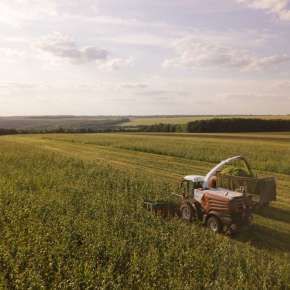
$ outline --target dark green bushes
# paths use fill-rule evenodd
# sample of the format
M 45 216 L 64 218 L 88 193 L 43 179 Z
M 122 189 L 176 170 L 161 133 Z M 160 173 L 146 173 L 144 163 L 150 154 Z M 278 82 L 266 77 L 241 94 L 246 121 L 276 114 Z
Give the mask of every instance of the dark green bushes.
M 183 126 L 179 124 L 168 124 L 158 123 L 160 124 L 149 125 L 139 126 L 137 127 L 137 131 L 146 132 L 182 132 L 183 130 Z
M 202 120 L 194 121 L 187 124 L 187 131 L 194 133 L 203 133 L 226 132 L 253 132 L 290 131 L 290 120 L 282 120 L 277 119 L 273 120 L 260 119 L 252 118 L 254 119 L 240 118 L 227 118 L 223 119 L 219 118 L 214 118 L 216 119 Z
M 0 128 L 0 135 L 11 135 L 19 133 L 16 131 L 18 130 L 10 129 L 4 129 Z

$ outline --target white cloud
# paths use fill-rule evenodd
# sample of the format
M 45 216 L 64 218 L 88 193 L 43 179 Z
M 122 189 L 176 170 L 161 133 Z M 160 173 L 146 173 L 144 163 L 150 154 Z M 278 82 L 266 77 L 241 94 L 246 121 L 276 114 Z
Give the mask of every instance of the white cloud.
M 289 1 L 287 0 L 236 0 L 240 3 L 246 4 L 249 7 L 257 9 L 261 9 L 267 11 L 276 15 L 282 20 L 290 21 L 290 16 Z
M 44 1 L 22 0 L 1 0 L 0 5 L 0 22 L 11 25 L 15 26 L 19 26 L 21 22 L 27 20 L 38 19 L 42 17 L 43 15 L 52 16 L 56 14 L 55 5 L 55 1 Z
M 119 69 L 122 67 L 130 66 L 134 61 L 130 58 L 126 59 L 120 58 L 113 58 L 108 50 L 94 46 L 88 46 L 82 47 L 78 46 L 76 42 L 69 37 L 60 33 L 54 33 L 43 38 L 35 43 L 35 47 L 44 53 L 54 57 L 58 60 L 67 60 L 74 64 L 81 64 L 95 62 L 98 67 L 107 69 L 107 68 L 115 70 L 115 69 Z
M 249 69 L 262 69 L 267 67 L 272 66 L 278 65 L 290 61 L 290 57 L 288 55 L 284 54 L 282 55 L 274 55 L 272 56 L 253 59 L 251 64 L 249 65 Z
M 126 82 L 128 83 L 124 83 L 120 84 L 120 87 L 127 89 L 140 89 L 142 90 L 147 88 L 148 86 L 149 85 L 145 83 L 131 82 Z
M 71 61 L 75 63 L 79 63 L 97 61 L 107 61 L 109 53 L 107 50 L 99 48 L 93 46 L 89 47 L 83 47 L 79 48 L 75 42 L 67 36 L 60 33 L 54 33 L 46 37 L 43 37 L 40 41 L 36 42 L 36 47 L 43 51 L 51 54 L 59 58 L 63 58 Z
M 22 90 L 23 89 L 33 89 L 39 86 L 35 85 L 37 84 L 31 83 L 26 83 L 10 82 L 0 82 L 0 89 L 18 89 Z
M 165 67 L 176 66 L 192 68 L 228 68 L 248 71 L 249 70 L 258 70 L 290 61 L 290 57 L 287 55 L 275 55 L 263 57 L 252 55 L 246 49 L 236 48 L 227 44 L 216 41 L 202 39 L 190 37 L 187 37 L 177 42 L 175 48 L 177 55 L 176 57 L 165 60 L 163 64 Z
M 96 16 L 98 12 L 98 0 L 48 0 L 44 1 L 30 0 L 1 0 L 0 7 L 0 21 L 5 23 L 15 25 L 19 25 L 23 21 L 39 19 L 46 16 L 52 17 L 50 16 L 81 15 L 85 15 Z
M 226 101 L 235 102 L 233 103 L 239 102 L 243 102 L 248 103 L 249 101 L 252 103 L 256 102 L 267 103 L 267 104 L 272 103 L 281 103 L 285 102 L 289 103 L 290 99 L 290 96 L 283 94 L 285 95 L 275 94 L 269 94 L 249 93 L 241 93 L 237 94 L 233 93 L 234 94 L 225 94 L 224 97 Z
M 273 87 L 277 89 L 290 89 L 290 80 L 280 80 L 282 81 L 277 81 Z
M 22 22 L 38 20 L 47 20 L 53 17 L 58 21 L 61 20 L 68 20 L 72 17 L 75 21 L 79 20 L 83 22 L 88 21 L 98 24 L 118 26 L 125 26 L 141 28 L 169 28 L 169 24 L 163 22 L 155 21 L 147 22 L 139 18 L 113 15 L 106 13 L 102 13 L 100 6 L 110 7 L 112 4 L 109 3 L 105 5 L 99 0 L 47 0 L 43 1 L 39 0 L 0 0 L 0 22 L 15 26 L 21 26 Z
M 105 62 L 101 63 L 97 63 L 99 68 L 109 70 L 118 70 L 122 68 L 131 67 L 134 65 L 135 60 L 131 57 L 129 58 L 114 58 L 110 59 Z
M 11 48 L 5 47 L 7 48 L 2 47 L 4 48 L 0 48 L 0 63 L 3 62 L 15 62 L 20 59 L 24 58 L 26 55 L 27 57 L 26 52 L 18 49 Z

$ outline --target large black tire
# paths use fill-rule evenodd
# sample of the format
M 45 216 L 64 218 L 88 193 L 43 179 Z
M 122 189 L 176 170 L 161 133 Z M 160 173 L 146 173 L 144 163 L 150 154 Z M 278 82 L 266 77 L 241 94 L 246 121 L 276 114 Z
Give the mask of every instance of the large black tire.
M 218 217 L 211 215 L 213 216 L 211 216 L 207 219 L 207 223 L 206 223 L 208 228 L 215 233 L 220 233 L 222 229 L 222 225 L 221 222 Z
M 185 203 L 181 205 L 180 210 L 180 215 L 182 219 L 188 222 L 191 222 L 197 219 L 197 215 L 195 210 L 189 203 Z

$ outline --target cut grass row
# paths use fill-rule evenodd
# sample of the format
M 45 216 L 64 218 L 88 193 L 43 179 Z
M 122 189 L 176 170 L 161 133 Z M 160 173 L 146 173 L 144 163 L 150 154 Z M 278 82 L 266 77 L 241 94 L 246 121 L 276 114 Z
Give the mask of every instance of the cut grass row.
M 260 139 L 245 136 L 243 139 L 225 135 L 224 134 L 220 137 L 217 135 L 206 136 L 200 135 L 190 138 L 184 138 L 184 134 L 178 135 L 165 135 L 139 134 L 135 135 L 131 134 L 103 134 L 79 135 L 53 135 L 39 138 L 44 138 L 78 143 L 83 144 L 92 144 L 105 147 L 110 147 L 157 154 L 177 157 L 191 160 L 216 163 L 230 156 L 242 155 L 249 159 L 254 168 L 258 170 L 290 174 L 290 139 L 286 138 L 282 140 L 278 137 L 273 137 L 269 140 L 261 137 Z

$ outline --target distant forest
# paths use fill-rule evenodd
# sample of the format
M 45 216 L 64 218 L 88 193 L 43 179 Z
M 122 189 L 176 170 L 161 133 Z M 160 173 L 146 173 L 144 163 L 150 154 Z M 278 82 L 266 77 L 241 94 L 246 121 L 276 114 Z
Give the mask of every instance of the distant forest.
M 190 132 L 209 132 L 207 133 L 214 132 L 260 132 L 283 131 L 290 131 L 290 120 L 276 119 L 272 119 L 266 120 L 268 119 L 244 118 L 231 118 L 229 119 L 217 119 L 203 120 L 191 122 L 187 124 L 187 131 Z
M 13 129 L 1 129 L 0 127 L 0 135 L 11 135 L 19 133 L 18 132 L 17 130 Z

